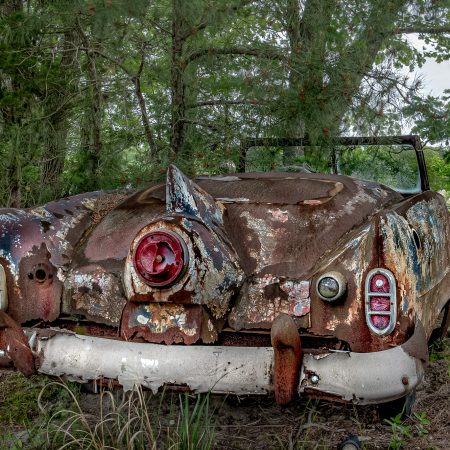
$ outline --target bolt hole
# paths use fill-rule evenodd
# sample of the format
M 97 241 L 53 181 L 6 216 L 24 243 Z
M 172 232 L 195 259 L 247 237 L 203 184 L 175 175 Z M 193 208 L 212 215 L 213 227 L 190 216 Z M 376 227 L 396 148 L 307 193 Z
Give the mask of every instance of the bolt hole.
M 46 278 L 46 274 L 45 270 L 41 269 L 37 269 L 35 273 L 36 279 L 39 281 L 44 281 Z
M 48 277 L 48 279 L 52 279 L 53 278 L 53 274 L 49 274 Z
M 28 276 L 29 279 L 32 280 L 33 280 L 34 277 L 32 273 L 29 273 Z

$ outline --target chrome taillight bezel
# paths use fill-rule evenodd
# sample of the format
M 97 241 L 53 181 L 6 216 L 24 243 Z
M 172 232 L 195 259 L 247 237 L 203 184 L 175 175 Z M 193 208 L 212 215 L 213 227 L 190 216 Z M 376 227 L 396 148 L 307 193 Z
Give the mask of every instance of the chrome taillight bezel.
M 393 275 L 389 270 L 381 268 L 377 268 L 370 271 L 366 277 L 365 288 L 365 312 L 366 322 L 370 330 L 374 333 L 380 336 L 385 336 L 393 332 L 396 326 L 397 312 L 396 281 Z M 389 283 L 389 293 L 372 292 L 370 288 L 370 283 L 373 277 L 378 274 L 380 274 L 386 277 Z M 371 297 L 385 297 L 390 299 L 390 311 L 372 311 L 370 305 Z M 382 315 L 389 316 L 389 325 L 383 329 L 380 329 L 374 326 L 370 319 L 372 315 Z

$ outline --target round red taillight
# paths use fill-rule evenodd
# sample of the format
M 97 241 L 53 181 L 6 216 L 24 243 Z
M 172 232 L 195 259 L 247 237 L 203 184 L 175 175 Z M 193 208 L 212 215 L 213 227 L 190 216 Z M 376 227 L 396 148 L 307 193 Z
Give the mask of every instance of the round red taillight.
M 187 252 L 186 246 L 182 238 L 172 232 L 157 230 L 144 235 L 137 244 L 134 254 L 134 266 L 137 272 L 147 285 L 158 287 L 165 287 L 175 282 L 180 276 L 184 269 Z

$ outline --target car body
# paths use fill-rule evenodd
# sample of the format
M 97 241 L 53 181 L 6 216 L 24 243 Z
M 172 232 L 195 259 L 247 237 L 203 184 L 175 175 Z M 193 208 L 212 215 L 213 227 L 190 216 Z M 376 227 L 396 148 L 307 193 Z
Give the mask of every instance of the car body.
M 428 356 L 427 344 L 437 319 L 450 299 L 450 217 L 443 197 L 429 190 L 423 155 L 418 137 L 407 136 L 379 138 L 340 138 L 338 145 L 361 151 L 375 145 L 398 145 L 411 148 L 416 162 L 418 182 L 414 189 L 400 193 L 382 184 L 333 173 L 315 173 L 303 166 L 296 172 L 238 173 L 189 179 L 175 165 L 168 168 L 167 182 L 136 192 L 96 192 L 78 195 L 26 210 L 0 209 L 0 346 L 6 358 L 26 374 L 36 372 L 83 381 L 116 380 L 127 390 L 137 383 L 155 391 L 166 386 L 241 395 L 274 393 L 279 404 L 286 404 L 299 395 L 366 404 L 386 402 L 408 395 L 421 382 Z M 260 146 L 305 146 L 305 140 L 246 140 L 241 147 L 241 169 L 245 168 L 248 149 Z

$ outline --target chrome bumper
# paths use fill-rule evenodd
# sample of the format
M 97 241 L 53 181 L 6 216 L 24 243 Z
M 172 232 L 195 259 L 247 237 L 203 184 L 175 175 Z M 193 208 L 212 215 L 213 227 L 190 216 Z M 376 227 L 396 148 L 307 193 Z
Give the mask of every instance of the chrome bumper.
M 155 392 L 164 385 L 176 385 L 185 386 L 197 392 L 231 393 L 240 395 L 249 394 L 265 394 L 273 391 L 272 379 L 273 349 L 269 347 L 184 346 L 138 343 L 80 335 L 56 329 L 51 336 L 40 335 L 40 330 L 27 329 L 26 333 L 30 342 L 30 346 L 37 357 L 38 372 L 49 375 L 62 376 L 84 382 L 105 378 L 117 380 L 127 390 L 139 383 Z M 321 355 L 304 354 L 298 390 L 300 395 L 316 395 L 320 397 L 336 398 L 360 404 L 380 403 L 402 397 L 412 390 L 422 381 L 424 373 L 424 358 L 410 350 L 418 347 L 416 341 L 423 347 L 424 332 L 416 327 L 416 331 L 409 341 L 400 346 L 383 351 L 370 353 L 332 352 Z

